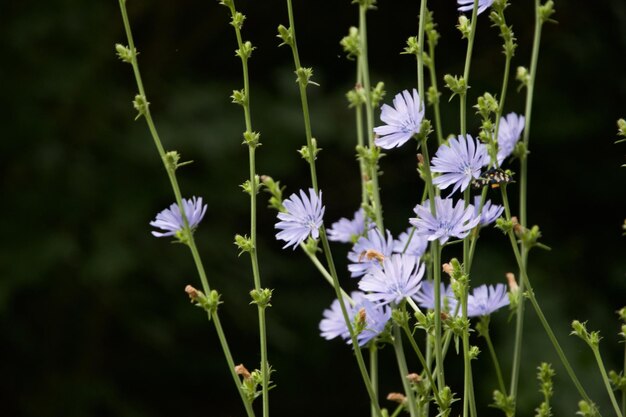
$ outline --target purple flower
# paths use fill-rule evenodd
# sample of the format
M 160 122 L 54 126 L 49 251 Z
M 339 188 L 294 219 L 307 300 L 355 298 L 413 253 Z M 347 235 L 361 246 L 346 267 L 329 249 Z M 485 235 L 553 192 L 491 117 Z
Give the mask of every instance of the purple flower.
M 282 230 L 276 234 L 276 238 L 287 242 L 283 249 L 293 245 L 293 250 L 301 243 L 311 236 L 316 240 L 319 236 L 319 229 L 322 225 L 325 208 L 322 204 L 322 195 L 320 190 L 319 197 L 311 187 L 308 197 L 303 190 L 300 190 L 300 196 L 294 193 L 288 199 L 283 202 L 286 212 L 280 212 L 277 216 L 281 221 L 276 224 L 274 228 Z
M 474 289 L 472 294 L 468 298 L 468 317 L 475 317 L 488 315 L 510 303 L 505 284 L 497 284 L 495 287 L 491 285 L 490 286 L 484 285 L 478 287 Z
M 391 316 L 391 310 L 386 306 L 377 306 L 367 299 L 362 292 L 355 291 L 350 294 L 356 305 L 352 306 L 345 300 L 348 316 L 354 322 L 357 315 L 363 310 L 365 317 L 365 327 L 357 336 L 359 346 L 364 346 L 372 339 L 383 331 Z M 328 340 L 332 339 L 339 336 L 351 344 L 350 334 L 342 313 L 339 302 L 336 298 L 330 308 L 323 311 L 323 318 L 319 325 L 321 336 Z
M 462 12 L 471 11 L 473 10 L 474 0 L 457 0 L 458 7 L 458 11 Z M 481 14 L 483 12 L 494 3 L 494 0 L 478 0 L 478 7 L 477 14 Z
M 419 290 L 424 272 L 424 265 L 416 256 L 394 254 L 390 258 L 386 258 L 383 262 L 382 268 L 375 268 L 370 270 L 359 282 L 359 289 L 363 291 L 368 292 L 365 297 L 379 304 L 399 303 L 404 299 L 408 297 L 414 297 Z
M 375 140 L 376 145 L 386 149 L 390 149 L 401 146 L 409 140 L 412 136 L 420 131 L 421 125 L 424 115 L 424 105 L 419 96 L 416 89 L 413 89 L 412 97 L 407 89 L 396 95 L 393 101 L 394 107 L 384 104 L 381 109 L 381 119 L 386 125 L 375 127 L 374 131 L 378 137 Z
M 350 262 L 348 269 L 351 273 L 351 278 L 359 277 L 367 273 L 370 268 L 379 268 L 381 263 L 380 254 L 383 259 L 391 256 L 393 249 L 393 238 L 390 232 L 386 230 L 386 240 L 377 228 L 371 228 L 366 235 L 359 238 L 347 256 Z
M 512 153 L 518 141 L 525 126 L 525 118 L 522 114 L 521 116 L 514 113 L 509 113 L 506 118 L 501 116 L 498 134 L 498 148 L 497 159 L 498 165 L 502 165 L 503 161 Z
M 364 233 L 367 223 L 363 209 L 359 209 L 356 213 L 355 211 L 353 221 L 346 218 L 342 218 L 332 224 L 331 228 L 327 230 L 328 238 L 331 241 L 335 241 L 345 243 L 353 243 Z
M 487 200 L 484 204 L 481 211 L 480 216 L 480 221 L 479 223 L 481 227 L 485 227 L 492 223 L 501 216 L 504 210 L 504 206 L 492 204 L 491 200 Z M 480 206 L 481 196 L 474 196 L 474 215 L 477 216 L 479 215 L 478 211 Z
M 448 145 L 444 144 L 440 146 L 432 160 L 431 172 L 442 174 L 433 179 L 433 183 L 441 190 L 445 189 L 451 185 L 454 185 L 452 192 L 459 190 L 464 191 L 469 185 L 472 179 L 476 179 L 480 177 L 481 168 L 489 163 L 489 157 L 487 149 L 485 145 L 473 139 L 470 135 L 450 139 Z
M 404 253 L 408 255 L 412 255 L 417 257 L 421 257 L 427 249 L 428 240 L 422 236 L 419 235 L 415 232 L 411 235 L 413 228 L 409 227 L 407 231 L 400 234 L 397 240 L 394 241 L 393 252 L 396 253 Z M 411 238 L 409 242 L 409 237 Z M 404 251 L 406 247 L 406 252 Z M 407 246 L 408 241 L 408 248 Z
M 416 231 L 419 235 L 424 236 L 430 241 L 438 239 L 442 245 L 451 237 L 455 237 L 461 239 L 467 236 L 471 230 L 479 223 L 481 218 L 474 216 L 474 207 L 470 205 L 465 209 L 463 200 L 459 200 L 453 208 L 453 200 L 450 198 L 443 199 L 439 197 L 435 197 L 435 204 L 436 214 L 433 216 L 430 210 L 430 204 L 428 199 L 421 205 L 417 205 L 414 210 L 418 217 L 410 219 L 410 223 L 417 228 Z
M 420 307 L 434 310 L 435 306 L 435 302 L 434 285 L 433 281 L 424 281 L 418 293 L 414 297 Z M 454 313 L 457 305 L 457 301 L 453 293 L 451 286 L 446 287 L 441 282 L 440 288 L 441 309 L 450 313 Z
M 169 208 L 158 213 L 155 220 L 149 223 L 152 226 L 160 229 L 166 231 L 165 233 L 154 231 L 150 232 L 156 237 L 160 237 L 173 236 L 184 229 L 184 224 L 179 207 L 175 202 Z M 183 199 L 182 201 L 184 212 L 188 222 L 189 227 L 193 231 L 198 225 L 203 218 L 207 209 L 207 205 L 202 205 L 203 201 L 201 197 L 197 198 L 195 196 L 190 199 Z

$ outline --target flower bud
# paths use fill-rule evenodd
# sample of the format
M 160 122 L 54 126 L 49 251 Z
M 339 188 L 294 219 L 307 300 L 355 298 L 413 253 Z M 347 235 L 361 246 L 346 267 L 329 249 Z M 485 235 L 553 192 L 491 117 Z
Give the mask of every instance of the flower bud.
M 387 397 L 387 400 L 395 402 L 399 404 L 401 404 L 405 403 L 406 399 L 405 395 L 401 393 L 393 392 L 391 393 L 389 393 Z

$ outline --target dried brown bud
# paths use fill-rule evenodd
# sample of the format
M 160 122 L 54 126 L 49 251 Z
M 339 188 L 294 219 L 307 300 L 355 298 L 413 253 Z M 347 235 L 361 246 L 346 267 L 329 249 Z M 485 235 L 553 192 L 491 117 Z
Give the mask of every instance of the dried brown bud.
M 187 285 L 185 288 L 185 292 L 187 293 L 189 297 L 192 302 L 197 302 L 199 298 L 201 293 L 191 285 Z
M 404 394 L 400 393 L 392 392 L 393 393 L 389 393 L 387 397 L 387 400 L 396 402 L 399 404 L 403 404 L 406 400 L 406 398 Z
M 444 263 L 442 266 L 442 271 L 449 275 L 452 275 L 453 269 L 453 267 L 448 263 Z
M 416 373 L 409 373 L 406 377 L 409 382 L 415 384 L 420 383 L 422 379 L 420 375 Z
M 236 368 L 234 369 L 237 375 L 243 376 L 244 380 L 250 379 L 251 378 L 251 374 L 243 364 L 240 364 L 234 367 Z
M 449 316 L 446 312 L 442 311 L 440 314 L 441 319 L 445 321 L 446 320 L 450 317 Z
M 418 163 L 420 166 L 424 164 L 424 158 L 422 154 L 420 153 L 417 154 L 417 159 Z
M 519 288 L 515 278 L 515 275 L 510 272 L 506 274 L 506 276 L 510 292 L 514 293 L 518 291 Z
M 360 324 L 365 324 L 366 322 L 366 312 L 365 308 L 360 308 L 357 314 L 357 322 Z

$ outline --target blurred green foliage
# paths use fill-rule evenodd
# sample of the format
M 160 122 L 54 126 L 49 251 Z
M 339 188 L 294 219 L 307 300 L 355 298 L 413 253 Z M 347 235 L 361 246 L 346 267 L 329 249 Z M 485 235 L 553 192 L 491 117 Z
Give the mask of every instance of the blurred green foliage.
M 198 281 L 186 248 L 150 236 L 148 222 L 172 200 L 167 180 L 143 121 L 134 122 L 131 101 L 136 93 L 130 68 L 116 59 L 113 44 L 124 41 L 117 1 L 54 0 L 47 2 L 3 2 L 0 6 L 0 85 L 3 156 L 0 166 L 3 241 L 0 256 L 0 416 L 242 416 L 214 332 L 203 314 L 189 304 L 183 286 Z M 618 323 L 613 312 L 626 303 L 625 248 L 620 228 L 625 216 L 623 147 L 613 145 L 616 119 L 625 115 L 626 79 L 621 58 L 626 50 L 626 6 L 622 0 L 603 0 L 582 7 L 574 2 L 556 2 L 558 25 L 545 26 L 533 117 L 530 165 L 530 220 L 540 225 L 551 251 L 532 254 L 529 267 L 540 300 L 591 394 L 607 412 L 609 405 L 590 354 L 580 341 L 567 337 L 571 318 L 586 320 L 605 337 L 602 346 L 608 368 L 618 368 L 623 348 L 617 344 Z M 248 199 L 237 186 L 247 177 L 247 151 L 241 144 L 242 118 L 239 107 L 229 104 L 231 91 L 242 87 L 234 39 L 225 10 L 214 1 L 154 2 L 128 0 L 148 97 L 166 147 L 196 162 L 179 173 L 185 196 L 202 195 L 210 208 L 196 235 L 213 285 L 225 295 L 221 310 L 236 359 L 251 368 L 258 362 L 255 309 L 247 303 L 252 282 L 247 258 L 238 258 L 232 236 L 248 232 Z M 264 284 L 276 289 L 269 314 L 270 360 L 277 371 L 271 401 L 276 416 L 355 416 L 367 413 L 367 404 L 349 348 L 336 341 L 329 344 L 318 336 L 317 323 L 334 295 L 300 253 L 282 250 L 273 237 L 274 212 L 261 209 L 259 253 Z M 302 64 L 313 67 L 321 87 L 310 89 L 314 132 L 322 149 L 318 168 L 327 208 L 326 224 L 353 213 L 359 202 L 358 168 L 354 158 L 353 120 L 343 95 L 354 83 L 354 64 L 342 58 L 339 41 L 356 22 L 356 8 L 347 1 L 335 5 L 295 1 Z M 308 184 L 308 168 L 295 152 L 304 142 L 299 103 L 288 51 L 276 48 L 275 27 L 287 21 L 283 3 L 239 2 L 238 7 L 248 16 L 243 35 L 260 47 L 250 61 L 253 121 L 263 144 L 258 153 L 258 170 L 285 182 L 288 194 Z M 400 55 L 406 39 L 417 31 L 417 1 L 381 1 L 370 17 L 370 60 L 374 81 L 386 81 L 388 96 L 415 83 L 413 58 Z M 535 381 L 535 367 L 542 361 L 552 362 L 556 371 L 554 407 L 555 415 L 573 414 L 578 400 L 532 312 L 528 311 L 519 415 L 529 415 L 541 400 Z M 399 233 L 418 198 L 413 150 L 405 147 L 383 159 L 382 195 L 388 227 Z M 503 62 L 496 32 L 481 15 L 471 77 L 470 101 L 485 90 L 498 91 Z M 515 266 L 500 233 L 487 230 L 480 242 L 473 279 L 478 283 L 500 281 Z M 453 0 L 433 4 L 442 37 L 437 58 L 440 74 L 460 72 L 464 46 L 453 27 L 457 16 Z M 513 65 L 528 65 L 533 16 L 530 4 L 514 1 L 508 15 L 520 42 Z M 513 330 L 502 313 L 493 323 L 493 338 L 507 374 Z M 496 384 L 489 362 L 483 358 L 477 369 L 479 402 L 486 405 Z M 393 361 L 383 349 L 382 388 L 389 391 L 400 390 Z M 443 104 L 445 127 L 456 129 L 457 105 Z M 522 112 L 523 95 L 510 93 L 507 110 Z M 336 258 L 341 258 L 348 248 L 338 248 Z

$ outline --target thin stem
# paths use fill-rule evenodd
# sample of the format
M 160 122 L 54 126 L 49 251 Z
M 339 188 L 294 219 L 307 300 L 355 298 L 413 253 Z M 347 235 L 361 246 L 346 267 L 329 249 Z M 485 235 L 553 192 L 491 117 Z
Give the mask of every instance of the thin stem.
M 626 416 L 626 389 L 622 389 L 622 414 Z M 626 373 L 626 345 L 625 343 L 624 356 L 624 365 L 623 372 Z
M 612 388 L 600 353 L 598 346 L 592 346 L 592 350 L 596 359 L 597 363 L 603 379 L 606 388 L 617 416 L 619 417 L 623 417 L 623 415 L 618 404 Z
M 252 248 L 249 252 L 252 269 L 255 291 L 261 291 L 261 281 L 258 261 L 257 244 L 257 193 L 258 193 L 255 157 L 256 144 L 249 144 L 249 173 L 250 195 L 250 223 Z M 269 417 L 269 368 L 267 346 L 267 336 L 265 314 L 266 306 L 257 302 L 257 309 L 259 325 L 262 381 L 262 403 L 263 417 Z M 251 117 L 249 72 L 248 71 L 248 57 L 240 54 L 244 84 L 245 99 L 242 104 L 244 115 L 246 130 L 246 134 L 251 135 L 253 132 Z M 232 24 L 235 31 L 238 47 L 241 52 L 244 48 L 244 44 L 241 33 L 240 27 L 236 24 Z M 231 0 L 229 8 L 234 23 L 237 11 L 236 10 L 234 0 Z
M 402 343 L 402 339 L 399 325 L 395 324 L 393 326 L 393 344 L 402 382 L 409 407 L 410 417 L 417 417 L 418 412 L 414 394 L 407 377 L 409 373 L 408 370 L 406 360 Z
M 569 376 L 582 398 L 586 401 L 590 403 L 592 402 L 590 398 L 582 386 L 570 364 L 552 329 L 544 315 L 542 310 L 538 303 L 528 277 L 516 239 L 511 229 L 508 234 L 511 245 L 513 249 L 516 260 L 521 273 L 522 282 L 524 282 L 527 289 L 526 293 L 541 323 Z M 507 216 L 507 220 L 510 220 L 510 211 L 508 199 L 505 191 L 503 191 L 503 202 Z M 506 185 L 500 188 L 505 190 Z
M 371 342 L 369 345 L 369 356 L 370 362 L 369 366 L 370 372 L 370 377 L 373 391 L 375 392 L 376 396 L 378 396 L 378 348 L 375 342 Z M 377 410 L 373 404 L 371 406 L 371 416 L 376 417 Z
M 485 338 L 490 354 L 496 373 L 499 385 L 500 390 L 506 397 L 507 393 L 506 388 L 502 374 L 500 365 L 498 360 L 497 355 L 491 340 L 489 329 L 489 318 L 483 320 L 484 326 L 481 335 Z
M 477 21 L 478 0 L 474 0 L 471 21 L 471 26 L 466 54 L 464 72 L 463 77 L 465 81 L 465 85 L 469 87 L 469 78 L 472 55 L 474 41 Z M 460 96 L 460 127 L 461 135 L 465 136 L 467 132 L 466 117 L 467 97 L 467 93 L 465 90 Z
M 371 88 L 369 72 L 368 55 L 367 30 L 367 21 L 366 17 L 367 5 L 359 4 L 359 37 L 360 41 L 359 58 L 363 80 L 363 84 L 366 100 L 365 106 L 366 112 L 366 122 L 369 145 L 372 150 L 375 146 L 374 121 L 374 114 L 371 97 Z M 376 219 L 376 224 L 381 233 L 384 233 L 384 227 L 378 180 L 378 167 L 376 162 L 371 165 L 370 179 L 372 183 L 372 197 Z
M 348 314 L 339 281 L 326 232 L 325 228 L 322 224 L 319 231 L 322 244 L 322 248 L 325 255 L 335 291 L 346 325 L 349 331 L 355 355 L 359 369 L 373 408 L 375 408 L 377 417 L 382 417 L 382 412 L 378 403 L 377 396 L 368 373 L 352 322 Z M 307 94 L 306 91 L 306 84 L 300 80 L 298 83 L 300 92 L 307 144 L 309 151 L 309 156 L 308 160 L 310 168 L 312 185 L 316 193 L 320 190 L 318 187 L 315 163 L 315 154 L 313 145 Z M 301 68 L 296 39 L 295 23 L 293 15 L 293 9 L 291 0 L 287 0 L 288 15 L 290 30 L 292 38 L 291 46 L 295 67 L 298 72 Z
M 167 172 L 173 192 L 183 220 L 184 229 L 184 233 L 187 239 L 186 242 L 191 251 L 205 294 L 209 294 L 211 291 L 203 264 L 199 255 L 191 229 L 190 229 L 188 220 L 183 208 L 181 192 L 175 174 L 174 170 L 169 168 L 165 160 L 166 155 L 159 136 L 153 121 L 149 107 L 146 105 L 143 114 L 147 124 L 156 148 Z M 216 310 L 209 315 L 209 319 L 213 322 L 231 374 L 247 413 L 248 417 L 253 417 L 255 415 L 250 402 L 247 400 L 242 388 L 240 379 L 235 370 L 235 364 Z M 139 69 L 137 58 L 137 54 L 127 13 L 125 0 L 119 0 L 121 13 L 129 48 L 131 52 L 131 62 L 139 94 L 147 102 L 147 98 Z
M 307 255 L 314 265 L 322 275 L 327 282 L 333 287 L 334 287 L 333 279 L 331 275 L 324 266 L 321 262 L 316 256 L 315 254 L 311 254 L 306 248 L 305 244 L 301 242 L 300 246 L 304 253 Z M 354 305 L 354 303 L 349 295 L 341 288 L 341 292 L 344 298 L 349 301 L 350 305 Z
M 437 136 L 437 140 L 439 147 L 443 142 L 443 135 L 441 119 L 440 108 L 439 93 L 437 85 L 437 81 L 435 61 L 435 40 L 431 40 L 429 37 L 429 60 L 428 65 L 431 85 L 434 87 L 434 93 L 437 98 L 434 103 L 435 127 L 435 132 Z M 425 97 L 419 96 L 423 99 Z
M 418 43 L 417 66 L 418 89 L 418 93 L 421 100 L 425 103 L 425 99 L 424 92 L 425 94 L 424 79 L 424 73 L 423 69 L 424 65 L 423 58 L 424 32 L 425 19 L 427 11 L 426 6 L 427 0 L 420 0 L 420 7 L 418 29 Z
M 368 202 L 368 196 L 366 182 L 369 176 L 367 173 L 367 165 L 363 157 L 360 155 L 359 160 L 361 187 L 361 201 L 362 205 L 366 205 Z M 363 108 L 362 104 L 357 104 L 355 107 L 356 123 L 357 144 L 360 148 L 365 146 L 363 127 Z M 362 62 L 357 59 L 357 68 L 356 85 L 360 86 L 362 82 L 362 73 L 361 68 Z
M 441 400 L 439 395 L 439 391 L 436 385 L 435 380 L 432 373 L 430 372 L 428 363 L 429 362 L 423 355 L 419 347 L 415 341 L 409 329 L 408 325 L 404 325 L 403 329 L 407 337 L 423 368 L 425 373 L 432 388 L 435 401 L 439 404 L 441 404 Z

